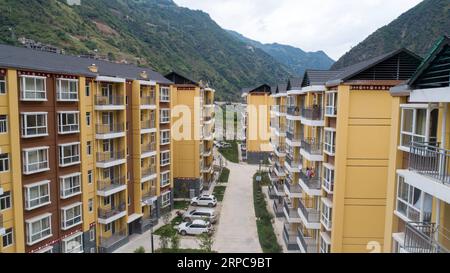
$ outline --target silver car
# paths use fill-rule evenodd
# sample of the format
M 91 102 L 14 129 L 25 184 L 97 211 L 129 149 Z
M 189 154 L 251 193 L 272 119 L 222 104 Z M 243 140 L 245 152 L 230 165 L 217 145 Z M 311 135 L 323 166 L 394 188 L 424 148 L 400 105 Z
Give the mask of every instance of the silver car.
M 217 221 L 217 216 L 215 213 L 214 209 L 200 208 L 196 208 L 196 209 L 185 212 L 182 216 L 183 221 L 190 222 L 191 222 L 195 220 L 202 220 L 207 221 L 213 224 Z

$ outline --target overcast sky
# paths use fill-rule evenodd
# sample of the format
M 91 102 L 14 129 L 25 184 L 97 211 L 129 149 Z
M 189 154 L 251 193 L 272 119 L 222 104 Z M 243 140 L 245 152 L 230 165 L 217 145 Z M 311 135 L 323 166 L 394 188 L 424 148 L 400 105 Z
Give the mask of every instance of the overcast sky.
M 384 26 L 420 2 L 422 0 L 174 0 L 178 5 L 204 11 L 210 14 L 215 21 L 224 28 L 234 30 L 252 39 L 267 43 L 275 42 L 295 46 L 307 51 L 323 50 L 331 57 L 336 60 L 346 52 L 380 27 Z

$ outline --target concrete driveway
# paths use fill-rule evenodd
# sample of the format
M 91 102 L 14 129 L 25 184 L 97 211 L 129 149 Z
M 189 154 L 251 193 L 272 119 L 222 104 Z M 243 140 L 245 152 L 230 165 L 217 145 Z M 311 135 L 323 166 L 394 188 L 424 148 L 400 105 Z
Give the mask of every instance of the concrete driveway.
M 235 164 L 227 161 L 227 166 L 230 170 L 230 175 L 229 180 L 223 201 L 223 205 L 220 216 L 220 220 L 218 224 L 213 249 L 221 253 L 263 253 L 260 246 L 257 231 L 253 200 L 253 175 L 258 171 L 258 166 L 254 166 L 245 164 Z

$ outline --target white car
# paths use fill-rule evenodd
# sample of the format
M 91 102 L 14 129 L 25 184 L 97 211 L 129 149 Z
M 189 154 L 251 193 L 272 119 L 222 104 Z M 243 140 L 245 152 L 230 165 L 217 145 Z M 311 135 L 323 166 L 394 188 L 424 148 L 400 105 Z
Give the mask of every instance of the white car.
M 217 216 L 214 211 L 214 209 L 202 208 L 198 208 L 196 209 L 184 212 L 181 217 L 182 217 L 183 221 L 188 222 L 192 222 L 196 220 L 202 220 L 207 221 L 213 224 L 216 223 L 217 217 Z
M 210 233 L 213 232 L 213 228 L 211 224 L 211 223 L 208 222 L 203 220 L 196 220 L 192 222 L 185 222 L 179 225 L 177 228 L 178 233 L 184 236 L 187 235 L 198 235 L 206 233 Z
M 201 195 L 201 196 L 193 198 L 190 203 L 193 206 L 207 206 L 211 208 L 216 206 L 217 204 L 217 200 L 215 196 L 213 195 Z

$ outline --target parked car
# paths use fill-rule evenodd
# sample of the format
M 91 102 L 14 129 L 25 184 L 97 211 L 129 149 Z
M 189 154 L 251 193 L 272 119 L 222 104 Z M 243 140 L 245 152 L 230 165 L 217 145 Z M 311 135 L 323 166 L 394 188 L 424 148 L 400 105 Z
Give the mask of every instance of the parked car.
M 217 200 L 215 196 L 213 195 L 202 195 L 198 197 L 195 197 L 192 199 L 190 204 L 193 206 L 207 206 L 211 208 L 216 206 L 217 204 Z
M 213 228 L 210 222 L 209 222 L 202 220 L 196 220 L 192 222 L 185 222 L 177 226 L 177 232 L 184 236 L 187 235 L 198 235 L 206 233 L 211 233 L 213 232 Z
M 216 222 L 217 218 L 216 213 L 215 215 L 214 209 L 200 208 L 198 208 L 193 210 L 185 212 L 182 216 L 183 221 L 187 222 L 191 222 L 195 220 L 203 220 L 208 221 L 213 224 Z

